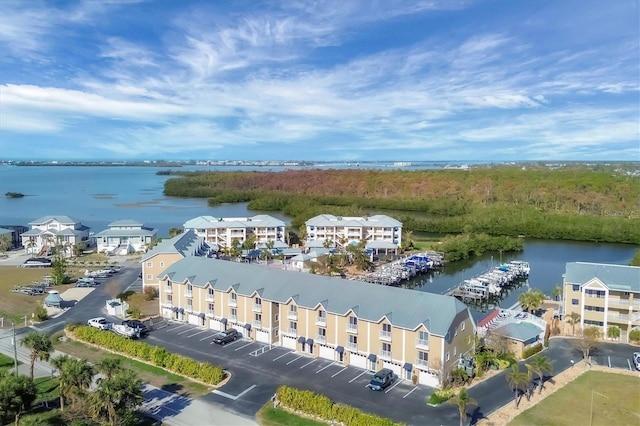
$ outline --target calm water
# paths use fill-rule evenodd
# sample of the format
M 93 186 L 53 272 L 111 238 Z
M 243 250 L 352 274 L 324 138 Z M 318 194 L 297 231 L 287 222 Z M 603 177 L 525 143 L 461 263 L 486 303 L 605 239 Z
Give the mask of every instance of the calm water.
M 76 167 L 60 166 L 30 167 L 0 166 L 0 195 L 10 191 L 25 193 L 26 197 L 19 199 L 10 199 L 0 196 L 0 225 L 26 225 L 31 221 L 45 215 L 58 214 L 68 215 L 76 218 L 96 232 L 105 229 L 110 222 L 122 219 L 135 219 L 159 230 L 159 236 L 167 236 L 170 227 L 181 227 L 188 220 L 201 215 L 211 215 L 217 217 L 240 217 L 253 215 L 260 212 L 248 211 L 246 203 L 208 207 L 205 199 L 185 199 L 163 196 L 163 183 L 170 177 L 155 175 L 159 168 L 149 167 Z M 531 266 L 531 274 L 527 284 L 509 294 L 500 306 L 509 307 L 515 303 L 520 292 L 526 291 L 528 287 L 540 289 L 549 295 L 556 284 L 561 284 L 566 262 L 579 261 L 628 264 L 638 247 L 630 245 L 534 240 L 527 240 L 523 252 L 502 254 L 502 262 L 517 259 L 528 261 Z M 486 255 L 480 258 L 448 265 L 439 273 L 421 277 L 406 285 L 419 291 L 443 293 L 463 280 L 482 273 L 500 261 L 500 253 Z M 237 167 L 227 167 L 217 170 L 245 170 L 258 168 Z M 289 223 L 289 219 L 281 214 L 268 213 Z M 192 166 L 180 170 L 201 170 L 206 168 Z M 261 170 L 279 170 L 276 168 L 259 168 Z

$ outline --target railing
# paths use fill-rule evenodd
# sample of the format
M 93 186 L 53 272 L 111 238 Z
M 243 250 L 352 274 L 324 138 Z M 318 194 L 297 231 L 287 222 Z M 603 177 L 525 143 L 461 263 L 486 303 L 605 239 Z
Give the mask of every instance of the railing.
M 382 358 L 387 359 L 391 359 L 392 357 L 391 351 L 384 350 L 380 350 L 379 355 Z
M 214 300 L 214 295 L 207 294 L 205 298 L 205 301 L 209 302 L 213 302 Z
M 326 325 L 327 322 L 326 317 L 324 317 L 318 316 L 316 319 L 316 325 L 320 325 L 322 326 Z
M 237 321 L 237 316 L 235 315 L 230 315 L 229 318 L 230 321 L 235 322 Z
M 287 314 L 287 318 L 291 320 L 297 320 L 298 318 L 298 316 L 297 311 L 288 311 Z
M 345 347 L 349 350 L 353 351 L 357 351 L 357 343 L 347 342 L 345 345 Z
M 424 367 L 428 368 L 429 366 L 428 360 L 420 359 L 416 359 L 415 361 L 415 365 L 419 367 Z
M 357 325 L 352 324 L 348 324 L 347 327 L 347 332 L 353 333 L 357 333 L 358 332 L 358 328 Z
M 253 321 L 253 326 L 257 328 L 262 328 L 262 321 L 256 320 Z
M 253 312 L 262 312 L 262 304 L 253 303 Z
M 427 339 L 421 339 L 417 338 L 416 341 L 416 348 L 423 349 L 429 349 L 429 340 Z
M 324 335 L 317 335 L 316 338 L 316 342 L 322 344 L 326 344 L 327 342 L 327 337 Z
M 389 331 L 380 331 L 379 336 L 380 339 L 382 340 L 391 341 L 392 337 L 392 333 Z
M 193 312 L 193 306 L 191 305 L 187 305 L 185 308 L 185 312 Z
M 214 317 L 214 311 L 212 310 L 207 310 L 206 315 L 212 317 Z
M 192 290 L 188 290 L 185 292 L 185 296 L 189 298 L 192 298 L 193 296 L 193 292 Z
M 237 307 L 237 299 L 229 299 L 228 302 L 228 306 L 235 307 Z
M 288 328 L 286 332 L 286 334 L 290 336 L 297 337 L 298 331 L 297 333 L 297 329 L 293 328 Z
M 618 322 L 625 322 L 629 321 L 629 315 L 627 314 L 610 313 L 607 315 L 607 319 L 610 320 Z
M 629 299 L 624 299 L 617 297 L 609 297 L 608 302 L 609 306 L 613 306 L 627 308 L 631 305 Z
M 165 286 L 164 288 L 164 292 L 170 294 L 172 293 L 172 287 L 170 286 Z

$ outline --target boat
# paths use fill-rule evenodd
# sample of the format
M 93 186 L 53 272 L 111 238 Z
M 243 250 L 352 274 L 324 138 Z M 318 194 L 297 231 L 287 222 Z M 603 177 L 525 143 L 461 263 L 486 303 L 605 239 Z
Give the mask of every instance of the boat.
M 114 324 L 111 329 L 116 333 L 122 336 L 129 338 L 138 338 L 139 336 L 139 331 L 136 329 L 124 324 Z

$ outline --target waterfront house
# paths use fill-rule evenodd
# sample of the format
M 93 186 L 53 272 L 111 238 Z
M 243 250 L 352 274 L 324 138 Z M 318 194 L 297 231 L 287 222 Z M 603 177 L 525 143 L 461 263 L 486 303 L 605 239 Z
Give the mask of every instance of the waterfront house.
M 202 237 L 207 243 L 215 244 L 221 249 L 231 247 L 234 240 L 241 244 L 253 237 L 256 244 L 279 243 L 283 243 L 285 239 L 285 222 L 269 215 L 255 215 L 257 216 L 242 218 L 219 218 L 211 216 L 200 216 L 190 220 L 184 224 L 184 229 L 194 231 L 196 235 Z
M 98 252 L 103 252 L 114 255 L 124 255 L 135 252 L 142 252 L 147 250 L 147 248 L 157 240 L 157 230 L 147 227 L 142 223 L 134 220 L 119 220 L 108 224 L 108 229 L 102 231 L 92 236 L 95 240 Z
M 301 274 L 261 266 L 220 260 L 199 256 L 189 256 L 176 261 L 158 274 L 160 312 L 163 317 L 216 330 L 235 328 L 245 337 L 267 344 L 282 346 L 310 357 L 318 357 L 374 371 L 384 367 L 392 369 L 401 379 L 412 380 L 430 386 L 438 386 L 442 378 L 458 366 L 459 359 L 473 352 L 475 341 L 475 326 L 468 307 L 454 297 L 310 274 Z
M 629 333 L 633 328 L 640 328 L 640 267 L 620 265 L 582 262 L 572 262 L 566 264 L 566 269 L 563 278 L 563 307 L 565 320 L 574 312 L 580 316 L 576 329 L 588 326 L 596 326 L 602 328 L 603 336 L 607 336 L 608 327 L 617 326 L 620 330 L 620 341 L 627 342 Z
M 74 246 L 83 249 L 90 245 L 89 235 L 90 231 L 89 227 L 85 226 L 78 220 L 65 215 L 53 215 L 41 217 L 29 223 L 30 229 L 21 235 L 22 244 L 26 253 L 45 256 L 52 253 L 55 247 L 61 249 L 66 257 L 71 257 L 74 252 Z
M 28 227 L 20 225 L 0 225 L 0 238 L 9 238 L 9 247 L 6 249 L 12 249 L 20 247 L 22 243 L 21 235 L 29 229 Z
M 306 231 L 305 247 L 336 246 L 343 249 L 350 244 L 357 244 L 363 241 L 367 243 L 367 248 L 377 252 L 384 251 L 385 253 L 391 251 L 396 252 L 401 245 L 402 233 L 402 223 L 397 220 L 385 215 L 378 215 L 358 217 L 345 217 L 328 214 L 322 214 L 305 221 Z
M 142 267 L 142 275 L 143 291 L 148 285 L 157 289 L 159 285 L 158 275 L 168 267 L 177 261 L 186 257 L 195 256 L 204 256 L 208 255 L 211 249 L 205 242 L 203 238 L 198 236 L 193 231 L 189 230 L 171 238 L 163 240 L 150 250 L 144 254 L 140 262 Z

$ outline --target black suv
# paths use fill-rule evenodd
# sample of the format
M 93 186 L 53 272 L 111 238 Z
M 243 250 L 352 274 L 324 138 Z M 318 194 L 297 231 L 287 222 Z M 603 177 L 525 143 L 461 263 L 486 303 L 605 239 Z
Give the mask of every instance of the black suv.
M 148 335 L 150 330 L 148 326 L 143 322 L 138 320 L 126 320 L 121 323 L 138 331 L 140 335 L 141 336 Z
M 379 391 L 383 390 L 389 386 L 394 380 L 395 376 L 392 370 L 387 368 L 383 368 L 374 375 L 367 386 L 371 389 L 375 391 Z
M 235 329 L 231 328 L 231 329 L 226 330 L 216 334 L 213 338 L 213 342 L 224 345 L 225 344 L 234 341 L 238 338 L 238 331 Z

